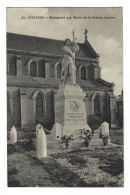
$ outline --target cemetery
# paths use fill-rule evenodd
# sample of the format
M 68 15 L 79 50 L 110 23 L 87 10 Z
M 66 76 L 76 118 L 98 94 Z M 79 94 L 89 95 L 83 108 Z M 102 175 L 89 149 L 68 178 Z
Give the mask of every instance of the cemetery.
M 61 129 L 60 124 L 56 123 L 52 130 L 52 134 L 47 134 L 43 126 L 39 124 L 36 127 L 36 132 L 34 138 L 29 138 L 19 139 L 19 133 L 14 126 L 12 128 L 10 132 L 10 138 L 8 141 L 8 186 L 11 187 L 119 187 L 123 186 L 123 146 L 112 143 L 111 142 L 109 134 L 108 124 L 104 124 L 100 125 L 105 127 L 102 132 L 100 127 L 94 134 L 90 134 L 88 130 L 86 131 L 83 129 L 80 133 L 77 139 L 77 135 L 71 136 L 65 136 L 60 137 Z M 101 138 L 101 132 L 109 137 L 107 143 Z

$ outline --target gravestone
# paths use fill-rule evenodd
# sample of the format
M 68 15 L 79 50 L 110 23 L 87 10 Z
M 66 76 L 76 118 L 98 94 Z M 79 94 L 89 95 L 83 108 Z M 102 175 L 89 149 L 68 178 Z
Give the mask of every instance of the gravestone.
M 101 131 L 103 136 L 107 135 L 109 137 L 108 140 L 108 144 L 112 143 L 111 142 L 109 130 L 109 124 L 107 122 L 103 122 L 101 126 L 102 131 L 101 129 Z
M 102 135 L 109 135 L 109 124 L 107 122 L 103 122 L 101 125 L 101 129 Z
M 42 127 L 41 125 L 41 127 L 38 131 L 37 138 L 37 143 L 36 152 L 36 156 L 39 160 L 40 159 L 44 157 L 47 157 L 47 146 L 46 135 Z
M 55 139 L 59 138 L 60 140 L 61 136 L 61 125 L 59 123 L 55 123 L 53 126 L 53 128 L 51 132 L 54 139 Z
M 100 132 L 102 136 L 108 136 L 108 144 L 112 143 L 111 142 L 109 131 L 109 124 L 107 122 L 103 122 L 100 127 L 96 130 L 95 129 L 94 134 L 90 144 L 92 145 L 90 146 L 102 146 L 103 144 L 103 139 L 99 137 L 99 132 Z
M 10 143 L 13 144 L 17 142 L 17 131 L 14 125 L 11 129 L 10 134 Z
M 66 135 L 71 136 L 69 135 L 74 135 L 78 137 L 79 134 L 81 129 L 87 129 L 89 128 L 87 123 L 86 114 L 86 110 L 84 100 L 86 94 L 83 91 L 80 86 L 76 85 L 70 85 L 66 84 L 66 85 L 61 86 L 55 95 L 55 123 L 59 123 L 61 126 L 61 136 Z
M 37 124 L 36 127 L 36 137 L 38 134 L 39 129 L 41 129 L 42 128 L 43 130 L 43 126 L 41 124 Z

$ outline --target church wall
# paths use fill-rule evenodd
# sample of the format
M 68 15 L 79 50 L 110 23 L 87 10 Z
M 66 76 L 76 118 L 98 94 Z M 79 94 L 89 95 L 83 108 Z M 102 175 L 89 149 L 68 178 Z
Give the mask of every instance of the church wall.
M 39 90 L 46 94 L 46 114 L 43 119 L 43 126 L 48 129 L 51 129 L 53 124 L 54 124 L 55 119 L 54 108 L 55 107 L 54 102 L 54 94 L 52 89 L 47 89 L 49 88 L 44 89 L 32 88 L 22 88 L 20 89 L 16 87 L 9 87 L 9 91 L 12 95 L 13 98 L 12 103 L 13 113 L 11 117 L 8 117 L 8 125 L 9 127 L 9 123 L 15 124 L 17 127 L 21 127 L 23 129 L 30 129 L 34 130 L 35 128 L 36 122 L 35 103 L 34 105 L 33 93 L 37 90 Z M 85 99 L 84 100 L 86 108 L 86 116 L 88 124 L 92 127 L 92 124 L 96 125 L 101 124 L 102 120 L 102 114 L 99 116 L 94 116 L 94 95 L 98 94 L 102 96 L 104 93 L 103 91 L 99 91 L 89 90 L 90 91 L 85 91 L 86 95 Z M 111 124 L 115 124 L 116 122 L 116 101 L 114 97 L 110 99 Z
M 123 101 L 119 101 L 121 102 L 117 102 L 117 115 L 118 125 L 119 127 L 123 127 Z
M 86 113 L 87 121 L 90 126 L 95 129 L 100 126 L 100 125 L 105 119 L 104 120 L 103 109 L 103 105 L 102 98 L 105 93 L 104 91 L 97 91 L 89 90 L 91 91 L 86 91 L 86 96 L 84 100 L 86 108 Z M 116 121 L 116 100 L 114 96 L 112 96 L 112 92 L 109 94 L 111 95 L 110 102 L 110 119 L 111 127 L 115 127 Z M 99 94 L 100 98 L 100 102 L 101 104 L 100 103 L 101 114 L 99 115 L 95 115 L 94 112 L 94 99 L 97 94 Z M 107 106 L 108 102 L 106 105 Z
M 54 108 L 55 110 L 54 105 L 55 107 L 54 102 L 54 95 L 53 91 L 50 91 L 46 93 L 47 97 L 47 99 L 46 106 L 47 104 L 46 111 L 46 118 L 44 122 L 45 123 L 45 127 L 50 130 L 51 130 L 53 125 L 55 121 L 55 113 Z
M 56 61 L 55 60 L 51 60 L 53 61 L 50 61 L 50 78 L 55 78 L 55 65 Z
M 48 61 L 50 61 L 50 78 L 56 78 L 55 73 L 56 62 L 57 63 L 61 61 L 61 60 L 56 59 L 52 59 Z
M 24 129 L 30 129 L 34 130 L 35 128 L 36 122 L 36 118 L 35 105 L 34 103 L 35 101 L 32 96 L 35 91 L 39 89 L 35 88 L 22 88 L 20 89 L 16 87 L 8 87 L 8 90 L 11 95 L 12 98 L 11 105 L 12 103 L 11 108 L 12 108 L 11 115 L 9 115 L 7 116 L 8 120 L 8 124 L 7 125 L 9 129 L 14 125 L 19 128 Z M 54 123 L 54 94 L 52 90 L 53 89 L 47 89 L 43 90 L 43 89 L 39 91 L 43 91 L 46 95 L 46 113 L 43 119 L 43 126 L 50 129 Z
M 27 64 L 28 60 L 32 58 L 32 56 L 23 56 L 21 57 L 22 69 L 22 75 L 25 76 L 29 76 L 28 73 L 28 65 Z
M 29 76 L 29 71 L 28 62 L 30 59 L 35 61 L 38 65 L 42 63 L 42 62 L 40 61 L 45 60 L 45 78 L 55 78 L 55 65 L 57 62 L 61 62 L 61 59 L 57 60 L 59 59 L 52 59 L 54 58 L 50 59 L 50 58 L 39 57 L 28 55 L 20 55 L 8 54 L 7 61 L 7 69 L 8 67 L 8 63 L 10 58 L 17 56 L 17 63 L 19 63 L 18 67 L 17 65 L 18 69 L 17 68 L 18 72 L 17 76 Z
M 10 73 L 9 68 L 10 70 L 9 65 L 10 64 L 13 64 L 11 63 L 12 59 L 16 57 L 16 55 L 12 54 L 7 54 L 6 67 L 6 71 L 8 76 L 10 74 L 9 71 Z M 11 66 L 12 66 L 13 65 L 11 65 Z
M 7 127 L 10 128 L 14 125 L 17 127 L 20 127 L 21 125 L 21 114 L 20 109 L 21 111 L 20 98 L 20 92 L 19 88 L 14 87 L 10 87 L 9 86 L 8 91 L 11 95 L 11 114 L 7 116 Z
M 17 76 L 29 76 L 29 71 L 28 62 L 31 58 L 33 60 L 38 64 L 40 64 L 42 60 L 45 60 L 45 78 L 55 78 L 55 64 L 59 62 L 62 62 L 62 59 L 53 59 L 48 58 L 40 57 L 29 55 L 20 55 L 8 54 L 7 59 L 7 65 L 11 57 L 16 57 L 17 61 Z M 77 67 L 76 75 L 77 80 L 81 80 L 81 66 L 85 66 L 86 68 L 86 80 L 91 78 L 91 76 L 87 74 L 90 74 L 89 67 L 91 64 L 91 62 L 84 62 L 76 61 L 76 69 Z M 97 65 L 94 70 L 94 75 L 95 79 L 98 78 L 100 78 L 100 69 L 99 65 Z
M 53 92 L 51 89 L 50 91 L 46 89 L 45 90 L 41 89 L 33 88 L 25 88 L 21 90 L 21 124 L 21 128 L 30 128 L 35 129 L 36 123 L 36 100 L 33 96 L 33 94 L 37 91 L 43 92 L 44 95 L 45 93 L 46 99 L 44 99 L 46 102 L 46 104 L 44 108 L 45 113 L 42 122 L 44 127 L 50 129 L 54 123 L 54 97 Z
M 82 66 L 86 67 L 86 81 L 88 78 L 88 67 L 91 63 L 90 62 L 86 62 L 82 63 L 83 62 L 76 61 L 75 65 L 76 63 L 76 70 L 77 68 L 76 74 L 76 78 L 77 80 L 81 80 L 81 68 Z
M 21 128 L 23 129 L 34 128 L 35 124 L 35 119 L 34 110 L 33 103 L 33 99 L 30 98 L 27 93 L 31 92 L 30 91 L 30 89 L 23 88 L 21 91 Z
M 100 70 L 98 66 L 94 67 L 94 79 L 100 78 Z
M 30 88 L 28 87 L 19 89 L 15 87 L 12 87 L 12 91 L 16 91 L 18 92 L 13 92 L 15 98 L 12 100 L 13 112 L 12 118 L 8 117 L 9 121 L 13 120 L 14 117 L 16 126 L 18 126 L 24 129 L 24 128 L 28 128 L 35 129 L 36 121 L 36 115 L 34 105 L 34 100 L 32 96 L 33 92 L 39 88 Z M 23 55 L 19 56 L 17 55 L 17 77 L 20 76 L 29 76 L 29 74 L 27 62 L 31 59 L 32 59 L 38 63 L 41 63 L 41 60 L 45 60 L 45 78 L 47 79 L 51 78 L 55 78 L 55 71 L 56 71 L 55 67 L 56 63 L 63 61 L 60 59 L 47 58 L 39 57 L 28 55 Z M 94 116 L 94 103 L 92 99 L 92 94 L 97 93 L 102 96 L 104 92 L 101 90 L 102 91 L 97 91 L 90 89 L 92 90 L 86 91 L 86 96 L 84 100 L 86 107 L 86 115 L 88 123 L 88 124 L 93 125 L 91 124 L 101 123 L 102 118 L 102 114 L 101 116 Z M 54 95 L 52 91 L 52 89 L 46 89 L 48 88 L 40 90 L 46 93 L 46 114 L 43 119 L 43 124 L 46 128 L 51 129 L 52 125 L 53 124 L 55 120 L 54 111 Z M 81 63 L 80 61 L 76 61 L 76 66 L 77 70 L 76 74 L 77 84 L 81 79 L 81 66 L 85 66 L 86 68 L 86 80 L 82 80 L 81 85 L 86 82 L 89 79 L 93 77 L 88 74 L 93 70 L 89 71 L 89 67 L 91 66 L 91 62 L 87 62 Z M 115 112 L 116 105 L 115 104 L 115 99 L 111 99 L 110 103 L 111 117 L 111 124 L 115 123 L 115 117 L 116 119 Z M 100 68 L 98 63 L 96 63 L 96 67 L 94 69 L 94 79 L 102 77 L 101 76 L 101 68 Z M 7 62 L 10 57 L 16 56 L 16 55 L 12 54 L 8 54 Z M 60 83 L 60 78 L 59 81 Z
M 98 67 L 98 78 L 101 78 L 101 67 Z
M 116 117 L 116 98 L 115 97 L 111 97 L 110 100 L 110 110 L 111 114 L 110 112 L 111 116 L 111 126 L 112 128 L 116 127 L 117 122 Z
M 21 59 L 22 67 L 22 75 L 25 76 L 29 76 L 29 72 L 28 61 L 30 60 L 34 60 L 36 63 L 40 64 L 41 62 L 41 60 L 45 60 L 45 58 L 35 56 L 27 55 L 22 55 Z

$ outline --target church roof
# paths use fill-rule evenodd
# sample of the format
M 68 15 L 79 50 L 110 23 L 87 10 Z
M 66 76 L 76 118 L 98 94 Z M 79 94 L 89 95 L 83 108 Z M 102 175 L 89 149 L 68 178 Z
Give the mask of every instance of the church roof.
M 114 83 L 113 82 L 111 83 L 100 78 L 98 78 L 95 80 L 99 83 L 108 87 L 114 86 Z
M 24 51 L 31 52 L 42 53 L 46 54 L 59 55 L 63 55 L 62 50 L 63 45 L 64 47 L 64 40 L 59 40 L 44 38 L 31 36 L 18 34 L 11 33 L 7 33 L 7 49 Z M 86 43 L 78 43 L 79 47 L 79 51 L 76 53 L 76 57 L 87 58 L 85 57 L 92 58 L 96 58 L 96 53 L 88 41 L 88 40 L 84 42 Z

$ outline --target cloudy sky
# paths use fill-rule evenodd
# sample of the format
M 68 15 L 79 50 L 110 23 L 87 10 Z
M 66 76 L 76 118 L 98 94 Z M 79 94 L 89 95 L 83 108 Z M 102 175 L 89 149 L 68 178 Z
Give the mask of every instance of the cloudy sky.
M 123 38 L 122 32 L 123 34 L 122 21 L 122 8 L 7 8 L 7 32 L 29 35 L 48 38 L 63 40 L 66 38 L 72 38 L 72 32 L 74 28 L 77 39 L 77 43 L 78 42 L 84 43 L 84 31 L 87 27 L 88 31 L 88 39 L 92 46 L 95 50 L 100 56 L 101 75 L 104 80 L 115 83 L 115 89 L 114 94 L 119 95 L 123 87 Z M 56 17 L 65 17 L 65 19 L 54 19 L 44 18 L 49 16 Z M 28 19 L 29 16 L 39 16 L 43 19 Z M 74 19 L 73 16 L 82 17 L 82 19 L 80 18 Z M 66 19 L 66 17 L 72 17 L 72 19 Z M 25 19 L 22 19 L 22 15 Z M 84 16 L 86 19 L 83 19 Z M 90 19 L 88 19 L 89 15 Z

